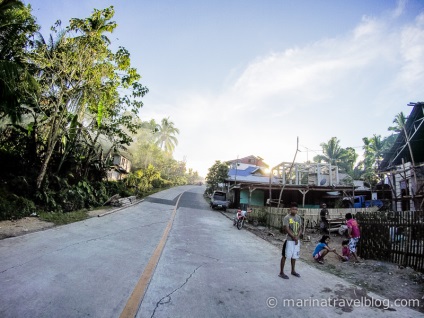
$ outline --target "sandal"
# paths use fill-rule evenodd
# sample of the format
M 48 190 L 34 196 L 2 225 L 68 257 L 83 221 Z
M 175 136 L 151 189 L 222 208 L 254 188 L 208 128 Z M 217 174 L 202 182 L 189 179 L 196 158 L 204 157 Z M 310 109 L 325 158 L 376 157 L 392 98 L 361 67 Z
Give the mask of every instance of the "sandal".
M 289 279 L 289 277 L 285 274 L 279 274 L 278 276 L 284 279 Z
M 301 275 L 296 272 L 293 273 L 292 271 L 291 275 L 298 277 L 301 277 L 299 276 Z
M 320 264 L 324 264 L 324 262 L 320 259 L 316 259 L 314 260 Z

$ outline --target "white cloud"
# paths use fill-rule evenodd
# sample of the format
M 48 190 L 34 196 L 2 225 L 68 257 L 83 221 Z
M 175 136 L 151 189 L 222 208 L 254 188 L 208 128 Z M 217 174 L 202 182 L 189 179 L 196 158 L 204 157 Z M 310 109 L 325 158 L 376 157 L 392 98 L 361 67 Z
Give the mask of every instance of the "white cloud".
M 397 6 L 393 12 L 392 11 L 392 16 L 395 18 L 400 17 L 404 12 L 407 1 L 408 0 L 398 0 L 397 5 Z
M 282 52 L 273 52 L 255 59 L 236 77 L 229 83 L 227 89 L 219 93 L 197 94 L 186 92 L 173 101 L 172 111 L 167 110 L 167 114 L 180 130 L 180 143 L 175 153 L 177 160 L 187 156 L 187 165 L 204 174 L 215 160 L 230 160 L 239 156 L 258 155 L 271 165 L 292 160 L 296 145 L 296 136 L 300 137 L 300 144 L 314 150 L 320 149 L 319 144 L 335 136 L 339 138 L 343 147 L 362 146 L 362 138 L 378 134 L 385 136 L 395 114 L 401 111 L 407 112 L 406 105 L 409 101 L 422 100 L 424 77 L 424 15 L 419 15 L 413 23 L 399 27 L 394 24 L 392 19 L 401 15 L 405 3 L 401 0 L 391 18 L 364 17 L 352 32 L 338 38 L 324 39 L 303 47 L 289 48 Z M 304 151 L 297 157 L 301 161 L 307 159 Z M 310 160 L 316 154 L 311 151 L 308 155 Z

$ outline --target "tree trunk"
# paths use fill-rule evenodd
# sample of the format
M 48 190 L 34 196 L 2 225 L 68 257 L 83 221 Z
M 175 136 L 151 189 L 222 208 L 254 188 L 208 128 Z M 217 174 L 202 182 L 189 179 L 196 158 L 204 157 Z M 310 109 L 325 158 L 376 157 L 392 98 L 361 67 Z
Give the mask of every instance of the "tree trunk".
M 60 122 L 57 117 L 55 117 L 51 124 L 51 130 L 49 135 L 50 135 L 47 143 L 47 147 L 46 156 L 42 164 L 42 166 L 39 174 L 37 178 L 36 187 L 37 190 L 40 190 L 46 174 L 47 173 L 47 169 L 52 155 L 57 141 L 58 129 L 55 124 L 59 121 Z
M 54 147 L 52 147 L 48 152 L 46 157 L 43 163 L 39 174 L 37 178 L 36 187 L 38 191 L 41 187 L 43 181 L 46 174 L 48 165 L 53 152 Z

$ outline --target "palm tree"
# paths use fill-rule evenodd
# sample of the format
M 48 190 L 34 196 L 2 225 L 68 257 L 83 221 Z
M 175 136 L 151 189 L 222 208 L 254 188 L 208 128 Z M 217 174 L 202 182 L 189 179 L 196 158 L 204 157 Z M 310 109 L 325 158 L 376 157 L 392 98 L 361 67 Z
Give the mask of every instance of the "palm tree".
M 365 151 L 365 157 L 369 159 L 372 162 L 374 162 L 383 156 L 383 154 L 386 148 L 386 144 L 385 144 L 384 140 L 382 140 L 380 135 L 378 135 L 374 134 L 373 137 L 369 138 L 365 137 L 363 139 L 364 144 L 363 148 Z
M 370 138 L 364 137 L 363 140 L 364 144 L 363 148 L 365 152 L 364 155 L 364 159 L 362 163 L 363 165 L 363 172 L 361 177 L 365 180 L 371 185 L 375 185 L 378 181 L 378 175 L 376 172 L 376 163 L 379 170 L 378 166 L 381 159 L 386 148 L 386 144 L 384 140 L 382 140 L 380 135 L 375 134 Z
M 174 128 L 174 123 L 170 121 L 168 116 L 168 118 L 163 118 L 161 122 L 162 123 L 155 128 L 157 129 L 156 136 L 156 144 L 167 153 L 172 153 L 175 148 L 176 145 L 178 145 L 178 141 L 176 137 L 173 135 L 178 134 L 179 134 L 179 130 L 175 126 Z
M 393 129 L 394 130 L 404 134 L 405 140 L 408 146 L 409 151 L 413 168 L 414 170 L 415 168 L 415 162 L 412 149 L 410 143 L 410 138 L 408 133 L 406 129 L 406 124 L 408 117 L 404 116 L 403 112 L 400 112 L 400 113 L 396 115 L 393 121 L 396 125 L 395 127 L 390 127 L 389 129 L 390 131 L 390 128 L 397 128 L 395 129 L 397 130 Z M 415 186 L 414 193 L 416 192 L 417 184 L 417 178 L 415 170 L 414 171 L 414 176 Z
M 397 124 L 394 126 L 392 126 L 387 129 L 390 131 L 394 131 L 398 133 L 402 132 L 405 126 L 408 117 L 405 116 L 403 112 L 399 112 L 395 117 L 393 121 L 394 124 Z
M 116 22 L 110 20 L 114 15 L 114 10 L 112 5 L 110 7 L 102 10 L 94 9 L 94 11 L 90 17 L 85 19 L 73 18 L 70 22 L 70 30 L 78 30 L 84 33 L 86 37 L 99 38 L 107 44 L 109 45 L 111 43 L 108 37 L 103 33 L 108 32 L 112 33 L 117 26 Z
M 413 154 L 412 149 L 410 145 L 410 138 L 408 133 L 406 129 L 406 124 L 408 117 L 407 117 L 402 113 L 404 112 L 399 112 L 395 117 L 393 121 L 396 125 L 397 126 L 389 127 L 389 130 L 393 130 L 400 133 L 403 133 L 405 137 L 405 140 L 408 146 L 411 158 L 411 162 L 415 168 L 415 163 Z
M 320 146 L 321 146 L 323 151 L 323 155 L 318 155 L 313 158 L 314 162 L 324 162 L 328 163 L 332 165 L 338 165 L 344 160 L 348 159 L 349 155 L 349 153 L 344 149 L 340 147 L 340 140 L 337 139 L 337 137 L 333 137 L 327 142 L 329 143 L 321 143 Z

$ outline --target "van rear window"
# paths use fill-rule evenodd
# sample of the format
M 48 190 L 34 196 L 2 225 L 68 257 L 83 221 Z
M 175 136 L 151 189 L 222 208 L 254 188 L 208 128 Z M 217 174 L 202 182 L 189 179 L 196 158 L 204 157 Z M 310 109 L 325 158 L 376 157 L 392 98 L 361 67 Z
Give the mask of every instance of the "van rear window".
M 215 200 L 219 200 L 224 201 L 226 200 L 226 194 L 222 192 L 215 192 L 213 197 Z

